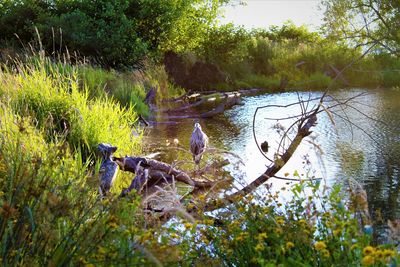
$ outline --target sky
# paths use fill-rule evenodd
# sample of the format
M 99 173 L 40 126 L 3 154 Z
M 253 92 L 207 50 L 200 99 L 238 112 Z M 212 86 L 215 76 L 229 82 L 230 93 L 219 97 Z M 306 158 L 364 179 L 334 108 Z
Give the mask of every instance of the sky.
M 224 18 L 220 18 L 221 24 L 232 22 L 236 25 L 243 25 L 246 29 L 257 28 L 267 28 L 272 25 L 277 25 L 281 26 L 286 21 L 290 19 L 295 25 L 299 26 L 304 24 L 308 26 L 313 30 L 316 30 L 322 23 L 323 12 L 319 10 L 320 0 L 247 0 L 245 5 L 237 5 L 225 7 Z

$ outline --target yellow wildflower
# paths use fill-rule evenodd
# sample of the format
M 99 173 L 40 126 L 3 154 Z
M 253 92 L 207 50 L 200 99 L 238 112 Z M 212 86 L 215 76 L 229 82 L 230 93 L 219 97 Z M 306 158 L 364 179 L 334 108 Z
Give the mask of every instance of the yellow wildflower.
M 331 216 L 330 212 L 325 212 L 324 214 L 323 212 L 323 217 L 328 218 Z
M 144 242 L 147 240 L 148 240 L 152 237 L 152 233 L 148 232 L 144 233 L 141 237 L 141 241 Z
M 327 247 L 324 241 L 317 241 L 314 245 L 315 249 L 318 251 L 322 250 L 327 248 Z
M 278 224 L 282 225 L 284 223 L 284 219 L 280 217 L 279 216 L 276 220 L 277 224 Z
M 118 227 L 118 224 L 114 222 L 109 222 L 108 225 L 110 228 L 114 229 Z
M 384 257 L 383 251 L 378 249 L 374 252 L 374 255 L 373 256 L 378 259 L 383 259 Z
M 321 252 L 322 256 L 325 257 L 329 257 L 330 255 L 330 254 L 329 250 L 325 249 L 324 248 Z
M 203 236 L 202 238 L 202 242 L 207 245 L 208 245 L 210 241 L 207 239 L 208 238 Z
M 245 208 L 242 206 L 238 208 L 238 211 L 242 213 L 243 212 L 245 211 Z
M 289 249 L 293 248 L 295 246 L 293 242 L 288 241 L 286 244 L 286 248 Z
M 243 232 L 239 234 L 235 239 L 236 241 L 240 241 L 239 242 L 244 240 L 248 235 L 248 234 L 247 232 Z
M 306 222 L 304 219 L 300 219 L 298 222 L 300 226 L 301 225 L 302 227 L 306 226 L 307 223 Z
M 367 255 L 373 254 L 375 252 L 375 248 L 371 246 L 368 246 L 364 248 L 363 251 L 364 254 Z
M 206 196 L 202 194 L 203 195 L 199 195 L 198 198 L 199 201 L 204 202 L 206 198 Z
M 169 236 L 171 236 L 171 238 L 179 238 L 179 235 L 175 233 L 173 233 Z
M 236 220 L 235 220 L 232 222 L 231 223 L 228 227 L 232 228 L 232 229 L 236 228 L 240 226 L 240 221 Z
M 362 262 L 361 260 L 362 265 L 367 266 L 374 264 L 374 258 L 372 256 L 368 255 L 367 255 L 363 257 Z
M 236 237 L 235 236 L 235 240 L 239 242 L 243 241 L 244 239 L 245 238 L 241 235 L 240 235 Z
M 343 229 L 337 229 L 333 230 L 333 235 L 337 237 L 338 236 L 341 234 L 342 230 Z
M 257 238 L 260 242 L 261 241 L 267 238 L 267 234 L 264 232 L 262 233 L 260 233 Z
M 212 219 L 207 219 L 209 220 L 205 220 L 205 224 L 208 225 L 212 226 L 213 224 L 214 226 L 214 220 Z
M 263 244 L 259 243 L 258 243 L 255 248 L 256 251 L 259 252 L 263 251 L 265 248 Z
M 99 246 L 98 249 L 98 253 L 101 254 L 106 254 L 106 251 L 104 247 Z
M 395 252 L 393 250 L 389 249 L 385 249 L 383 252 L 384 257 L 395 257 Z
M 282 228 L 277 228 L 276 227 L 275 232 L 280 235 L 280 234 L 284 233 L 283 232 Z
M 192 224 L 187 222 L 187 223 L 184 224 L 185 229 L 189 230 L 192 229 L 193 225 Z

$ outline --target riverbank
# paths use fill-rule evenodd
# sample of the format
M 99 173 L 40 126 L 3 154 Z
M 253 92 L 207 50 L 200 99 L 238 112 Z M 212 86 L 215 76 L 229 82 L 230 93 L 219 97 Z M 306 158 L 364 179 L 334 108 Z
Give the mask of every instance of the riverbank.
M 315 260 L 328 265 L 340 263 L 344 265 L 374 262 L 384 264 L 397 261 L 398 257 L 392 245 L 374 245 L 369 228 L 365 233 L 354 215 L 358 210 L 348 211 L 339 190 L 332 188 L 322 197 L 327 206 L 322 214 L 320 209 L 305 209 L 303 197 L 294 198 L 290 201 L 281 202 L 272 194 L 261 196 L 253 194 L 226 207 L 221 214 L 217 212 L 211 218 L 201 209 L 215 200 L 216 195 L 211 191 L 179 201 L 175 185 L 162 189 L 173 210 L 178 210 L 170 224 L 159 224 L 170 218 L 141 205 L 140 196 L 134 192 L 123 198 L 118 197 L 122 189 L 127 187 L 132 179 L 131 175 L 120 172 L 110 194 L 101 200 L 98 194 L 99 178 L 102 172 L 97 154 L 97 144 L 110 143 L 118 147 L 116 155 L 142 155 L 142 136 L 132 132 L 138 116 L 133 102 L 124 107 L 113 94 L 120 85 L 123 92 L 154 84 L 153 80 L 144 74 L 137 74 L 145 82 L 138 87 L 125 84 L 126 80 L 117 82 L 118 87 L 112 87 L 110 81 L 122 75 L 95 68 L 58 63 L 39 56 L 28 63 L 16 63 L 18 67 L 12 69 L 3 65 L 0 74 L 0 206 L 1 262 L 9 265 L 26 264 L 40 266 L 49 264 L 60 265 L 139 265 L 170 264 L 191 265 L 209 262 L 217 265 L 234 263 L 238 265 L 261 264 L 267 263 L 288 265 L 300 262 L 314 264 Z M 319 187 L 318 183 L 300 183 L 296 192 Z M 225 139 L 234 141 L 238 131 L 232 128 Z M 203 129 L 209 134 L 212 145 L 216 137 L 207 126 Z M 187 130 L 184 137 L 176 138 L 184 145 L 191 130 Z M 319 196 L 315 195 L 307 203 L 311 208 Z M 175 153 L 168 162 L 179 160 L 179 153 Z M 195 218 L 188 213 L 195 208 L 199 211 Z M 290 213 L 283 213 L 279 208 L 282 204 Z M 238 120 L 239 127 L 245 127 L 248 123 Z M 223 129 L 216 124 L 214 131 Z M 191 156 L 186 154 L 182 160 L 187 160 Z

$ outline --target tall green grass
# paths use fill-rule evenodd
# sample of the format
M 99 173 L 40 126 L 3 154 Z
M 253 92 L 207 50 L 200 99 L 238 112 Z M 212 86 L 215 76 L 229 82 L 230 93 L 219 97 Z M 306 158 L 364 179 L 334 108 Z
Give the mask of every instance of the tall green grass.
M 144 230 L 136 227 L 141 224 L 142 219 L 137 210 L 139 203 L 135 198 L 115 200 L 111 199 L 101 202 L 97 193 L 98 174 L 91 172 L 87 165 L 82 163 L 79 151 L 72 153 L 64 139 L 48 141 L 45 133 L 35 125 L 34 118 L 15 114 L 10 106 L 3 102 L 0 106 L 0 222 L 0 263 L 4 266 L 73 266 L 89 264 L 104 265 L 110 264 L 123 265 L 139 264 L 146 261 L 141 252 L 132 250 L 131 243 L 140 237 Z M 136 229 L 134 233 L 125 234 L 126 229 Z M 102 252 L 107 247 L 107 256 Z
M 132 107 L 122 108 L 120 104 L 107 96 L 90 100 L 87 85 L 80 89 L 80 83 L 76 69 L 66 74 L 60 73 L 57 65 L 42 64 L 38 65 L 21 65 L 16 73 L 9 71 L 3 72 L 0 78 L 0 90 L 5 101 L 9 102 L 13 110 L 21 116 L 29 116 L 35 119 L 38 128 L 44 129 L 47 139 L 53 139 L 64 135 L 72 149 L 81 149 L 82 155 L 86 158 L 93 154 L 98 144 L 102 142 L 110 143 L 118 147 L 120 152 L 130 154 L 140 149 L 140 138 L 134 137 L 131 131 L 132 124 L 136 121 L 137 116 Z

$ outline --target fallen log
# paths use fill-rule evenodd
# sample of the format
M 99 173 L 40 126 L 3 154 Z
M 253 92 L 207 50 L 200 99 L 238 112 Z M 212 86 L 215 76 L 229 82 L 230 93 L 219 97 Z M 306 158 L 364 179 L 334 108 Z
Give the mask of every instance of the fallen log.
M 241 92 L 213 92 L 215 93 L 205 94 L 196 93 L 186 97 L 184 101 L 180 100 L 177 102 L 169 102 L 177 104 L 180 103 L 185 103 L 177 107 L 172 107 L 157 109 L 152 110 L 157 113 L 171 113 L 183 111 L 195 107 L 199 106 L 203 104 L 216 103 L 221 103 L 230 99 L 231 98 L 240 98 L 242 94 Z
M 236 94 L 231 94 L 226 97 L 224 102 L 220 103 L 218 106 L 211 110 L 200 114 L 196 113 L 189 114 L 185 115 L 175 115 L 163 116 L 159 117 L 159 119 L 164 120 L 185 119 L 190 118 L 208 118 L 213 117 L 218 114 L 222 113 L 227 109 L 235 105 L 237 105 L 241 103 L 241 94 L 239 93 L 234 93 Z M 214 97 L 213 97 L 208 100 L 209 101 L 214 101 L 218 98 Z
M 213 186 L 215 182 L 203 181 L 198 181 L 191 178 L 188 174 L 181 170 L 175 168 L 169 164 L 159 161 L 152 159 L 137 157 L 131 157 L 127 156 L 122 158 L 114 157 L 112 158 L 119 166 L 121 170 L 136 173 L 139 167 L 144 167 L 142 168 L 148 169 L 148 178 L 147 184 L 150 185 L 158 183 L 156 182 L 165 181 L 169 182 L 174 179 L 177 181 L 190 185 L 196 188 L 209 188 Z

